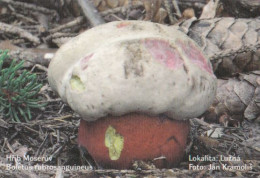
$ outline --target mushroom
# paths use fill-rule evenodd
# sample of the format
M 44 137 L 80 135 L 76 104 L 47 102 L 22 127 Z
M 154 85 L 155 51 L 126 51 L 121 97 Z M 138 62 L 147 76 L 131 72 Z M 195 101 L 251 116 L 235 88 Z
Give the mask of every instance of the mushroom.
M 212 103 L 216 92 L 216 78 L 213 73 L 210 62 L 195 43 L 184 34 L 173 27 L 166 26 L 150 22 L 138 21 L 116 21 L 95 27 L 81 34 L 62 46 L 56 53 L 49 66 L 48 77 L 50 85 L 71 108 L 82 116 L 79 129 L 78 140 L 79 145 L 87 149 L 90 154 L 99 165 L 105 168 L 125 169 L 130 167 L 134 161 L 150 161 L 159 168 L 168 168 L 176 165 L 182 160 L 190 127 L 188 119 L 196 117 L 204 113 Z

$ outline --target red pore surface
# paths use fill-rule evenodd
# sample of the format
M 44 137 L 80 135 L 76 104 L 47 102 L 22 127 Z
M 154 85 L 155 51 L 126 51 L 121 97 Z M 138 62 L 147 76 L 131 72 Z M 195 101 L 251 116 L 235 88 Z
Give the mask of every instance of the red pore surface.
M 125 169 L 129 169 L 135 160 L 151 161 L 157 168 L 169 168 L 177 164 L 181 161 L 185 151 L 186 141 L 189 131 L 189 121 L 181 121 L 171 120 L 165 117 L 152 117 L 140 114 L 130 114 L 119 117 L 107 117 L 94 122 L 88 122 L 81 120 L 78 137 L 78 141 L 79 145 L 85 147 L 97 163 L 104 168 Z M 111 126 L 115 129 L 117 133 L 124 137 L 124 147 L 118 160 L 111 160 L 109 156 L 109 151 L 105 144 L 105 135 L 106 131 L 109 126 Z M 155 158 L 163 157 L 160 159 L 155 159 Z
M 167 41 L 152 39 L 147 39 L 144 41 L 144 45 L 149 52 L 150 52 L 154 59 L 158 60 L 161 63 L 165 65 L 169 68 L 171 69 L 178 68 L 183 65 L 183 61 L 179 53 L 175 48 L 171 47 L 169 43 Z
M 202 69 L 205 70 L 210 73 L 213 74 L 213 72 L 210 64 L 203 55 L 199 49 L 195 45 L 188 41 L 177 40 L 176 43 L 179 45 L 190 60 Z

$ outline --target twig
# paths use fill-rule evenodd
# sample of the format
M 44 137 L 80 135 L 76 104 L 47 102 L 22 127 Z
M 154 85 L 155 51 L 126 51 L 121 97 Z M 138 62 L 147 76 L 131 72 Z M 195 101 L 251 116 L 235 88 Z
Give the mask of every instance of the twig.
M 6 33 L 10 33 L 19 35 L 19 36 L 27 39 L 32 42 L 36 44 L 40 44 L 40 40 L 39 38 L 24 30 L 18 27 L 11 25 L 1 22 L 0 23 L 0 30 Z
M 62 150 L 65 146 L 67 144 L 65 144 L 61 146 L 49 157 L 53 157 L 56 158 L 56 157 Z
M 210 128 L 210 124 L 209 124 L 201 119 L 195 118 L 191 120 L 194 121 L 195 121 L 199 124 L 203 126 L 205 126 L 209 128 Z
M 136 2 L 133 4 L 129 2 L 127 2 L 129 3 L 125 6 L 113 8 L 100 12 L 101 17 L 102 16 L 105 16 L 111 14 L 119 13 L 120 12 L 124 14 L 126 11 L 133 8 L 134 9 L 138 8 L 143 7 L 143 3 L 141 2 Z
M 206 0 L 178 0 L 178 5 L 184 8 L 191 7 L 201 9 L 204 7 L 207 2 Z
M 25 125 L 21 125 L 28 130 L 33 132 L 37 134 L 39 134 L 39 132 Z
M 230 155 L 229 154 L 234 145 L 236 140 L 234 139 L 226 152 L 226 154 Z
M 80 5 L 82 9 L 84 14 L 89 21 L 90 23 L 93 27 L 101 24 L 104 24 L 105 22 L 102 17 L 98 14 L 98 12 L 91 2 L 88 0 L 77 0 L 79 5 Z
M 123 21 L 123 19 L 114 14 L 111 14 L 111 16 L 115 18 L 115 19 L 119 21 Z
M 36 11 L 47 14 L 51 14 L 55 16 L 58 16 L 58 14 L 55 10 L 51 10 L 43 7 L 37 6 L 33 4 L 22 2 L 15 1 L 11 0 L 0 0 L 0 2 L 3 2 L 8 4 L 11 5 L 22 8 L 23 9 L 27 9 Z
M 180 10 L 177 2 L 175 1 L 177 0 L 172 0 L 172 3 L 178 17 L 179 17 L 183 16 L 181 15 L 181 11 Z
M 169 18 L 171 26 L 172 25 L 176 23 L 177 23 L 177 20 L 173 15 L 171 6 L 171 2 L 168 0 L 164 0 L 164 4 L 167 11 Z
M 28 61 L 27 62 L 24 66 L 26 67 L 31 66 L 34 64 L 40 64 L 44 66 L 48 66 L 50 61 L 51 55 L 49 54 L 53 54 L 55 53 L 57 49 L 50 49 L 52 48 L 46 49 L 28 48 L 21 48 L 17 46 L 14 45 L 8 41 L 4 41 L 0 43 L 0 49 L 9 51 L 8 54 L 9 55 L 11 59 L 22 60 Z
M 43 147 L 46 142 L 47 138 L 49 137 L 49 133 L 47 133 L 44 139 L 41 144 L 37 150 L 35 154 L 36 157 L 40 155 L 39 154 L 40 151 Z
M 17 131 L 13 133 L 8 140 L 10 143 L 18 134 L 19 130 L 15 130 Z
M 1 114 L 0 116 L 0 127 L 7 129 L 9 128 L 9 124 L 5 121 L 2 119 Z
M 66 104 L 62 104 L 62 105 L 59 110 L 58 113 L 59 114 L 61 114 L 62 111 L 65 105 Z
M 4 138 L 4 146 L 6 143 L 6 145 L 12 154 L 16 154 L 15 153 L 13 149 L 8 141 L 8 139 L 6 138 Z
M 51 34 L 45 38 L 46 41 L 53 40 L 51 39 L 63 38 L 67 38 L 74 37 L 78 35 L 77 33 L 65 33 L 57 32 L 53 34 Z
M 53 118 L 53 120 L 56 120 L 64 122 L 63 120 L 69 118 L 73 117 L 72 116 L 70 113 L 69 115 L 61 116 L 62 117 Z
M 81 24 L 84 20 L 85 19 L 81 16 L 79 17 L 78 17 L 72 21 L 67 23 L 63 25 L 61 25 L 57 27 L 50 30 L 49 31 L 50 33 L 54 33 L 64 29 L 68 28 Z
M 37 68 L 43 71 L 48 72 L 48 68 L 39 64 L 35 64 L 31 70 L 31 72 L 36 68 Z
M 51 102 L 57 102 L 62 101 L 61 98 L 52 99 L 50 98 L 46 101 L 50 103 Z
M 99 13 L 103 16 L 105 16 L 111 14 L 116 14 L 114 13 L 122 12 L 126 11 L 126 7 L 117 7 L 115 8 L 106 10 L 102 12 Z
M 60 132 L 58 128 L 57 133 L 57 143 L 60 143 Z
M 18 18 L 20 18 L 20 19 L 33 24 L 38 24 L 38 22 L 33 19 L 29 17 L 27 17 L 23 15 L 16 12 L 12 12 L 12 16 L 13 15 Z

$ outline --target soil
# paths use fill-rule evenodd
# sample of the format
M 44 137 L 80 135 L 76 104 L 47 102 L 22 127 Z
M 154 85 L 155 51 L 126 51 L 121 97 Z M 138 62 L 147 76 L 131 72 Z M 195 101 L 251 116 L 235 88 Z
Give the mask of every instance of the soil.
M 22 0 L 18 1 L 0 0 L 0 49 L 8 49 L 10 57 L 18 60 L 22 59 L 26 61 L 24 69 L 29 70 L 38 76 L 38 82 L 44 84 L 38 96 L 48 105 L 32 110 L 32 121 L 17 123 L 10 118 L 4 118 L 0 113 L 0 177 L 87 177 L 256 177 L 260 176 L 260 159 L 259 122 L 250 122 L 244 119 L 238 124 L 223 125 L 217 120 L 209 122 L 204 121 L 202 117 L 191 119 L 191 132 L 189 138 L 189 143 L 183 160 L 178 167 L 170 169 L 158 169 L 149 162 L 135 161 L 131 170 L 118 170 L 104 169 L 96 164 L 86 150 L 78 149 L 77 138 L 80 116 L 76 113 L 53 92 L 47 81 L 47 68 L 50 58 L 46 54 L 52 55 L 60 46 L 68 40 L 93 26 L 95 19 L 87 18 L 76 1 L 68 0 Z M 153 11 L 161 8 L 150 9 L 152 6 L 144 5 L 145 1 L 136 1 L 135 5 L 127 6 L 111 7 L 107 3 L 107 7 L 96 6 L 98 13 L 105 22 L 128 19 L 137 20 L 149 20 L 171 25 L 188 17 L 182 14 L 176 15 L 178 11 L 190 10 L 198 18 L 207 2 L 202 0 L 178 2 L 179 10 L 171 7 L 172 14 L 160 20 Z M 233 16 L 220 7 L 216 11 L 216 17 Z M 155 4 L 167 10 L 167 3 Z M 7 60 L 4 67 L 7 67 L 11 63 Z

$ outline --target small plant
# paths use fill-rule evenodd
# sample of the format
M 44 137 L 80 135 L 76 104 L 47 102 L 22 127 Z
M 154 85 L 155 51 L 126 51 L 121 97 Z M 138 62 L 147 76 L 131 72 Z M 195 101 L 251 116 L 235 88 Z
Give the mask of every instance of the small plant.
M 20 118 L 27 122 L 32 118 L 31 111 L 32 108 L 38 108 L 43 106 L 43 104 L 39 104 L 40 99 L 36 97 L 40 90 L 43 84 L 39 84 L 37 80 L 37 75 L 33 74 L 26 70 L 22 71 L 24 60 L 18 63 L 13 59 L 10 66 L 6 68 L 3 67 L 4 60 L 8 57 L 7 51 L 0 50 L 0 112 L 4 117 L 9 118 L 16 122 L 21 122 Z

